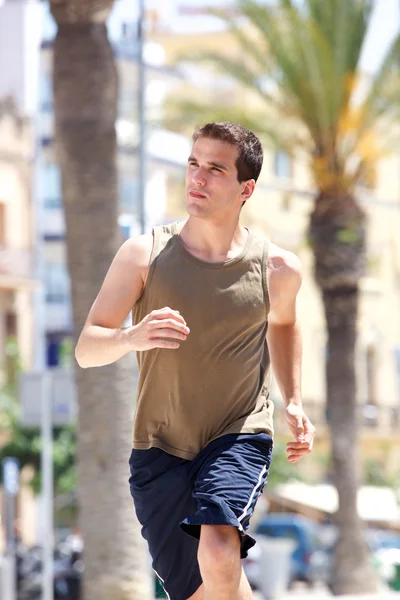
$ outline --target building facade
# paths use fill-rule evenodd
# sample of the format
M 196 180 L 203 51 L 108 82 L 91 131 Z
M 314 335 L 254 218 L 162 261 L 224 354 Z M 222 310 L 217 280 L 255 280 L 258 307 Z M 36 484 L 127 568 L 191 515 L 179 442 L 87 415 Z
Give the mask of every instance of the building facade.
M 11 99 L 2 99 L 0 103 L 0 366 L 6 363 L 6 351 L 7 341 L 14 338 L 17 342 L 23 365 L 27 368 L 32 367 L 34 338 L 32 300 L 36 285 L 35 278 L 35 264 L 32 195 L 31 183 L 32 177 L 32 132 L 29 119 L 22 117 Z
M 13 358 L 16 346 L 22 368 L 29 370 L 34 366 L 35 343 L 34 298 L 40 284 L 37 279 L 35 246 L 34 213 L 32 199 L 32 181 L 33 173 L 32 154 L 33 138 L 30 118 L 22 117 L 12 98 L 0 99 L 0 388 L 6 383 L 15 378 L 15 362 Z M 23 538 L 26 543 L 34 543 L 34 522 L 31 516 L 33 493 L 25 486 L 18 495 L 17 514 L 22 514 L 21 523 Z M 0 526 L 0 553 L 4 547 L 4 529 Z M 6 440 L 0 431 L 0 444 Z M 0 507 L 4 505 L 0 488 Z
M 41 238 L 45 292 L 43 328 L 46 342 L 46 366 L 58 366 L 62 361 L 64 344 L 69 345 L 72 328 L 72 320 L 69 277 L 66 262 L 66 234 L 62 203 L 61 176 L 54 149 L 53 103 L 52 86 L 52 47 L 54 31 L 48 29 L 49 35 L 41 44 L 39 85 L 38 148 L 37 170 L 38 176 L 38 210 L 41 215 Z M 136 23 L 121 21 L 118 28 L 114 23 L 111 41 L 113 47 L 119 78 L 119 101 L 116 128 L 118 144 L 117 164 L 119 177 L 119 225 L 125 238 L 140 231 L 139 164 L 138 142 L 139 138 L 138 91 L 139 70 L 138 63 L 139 50 L 136 39 Z M 166 211 L 167 189 L 167 175 L 163 161 L 166 146 L 175 147 L 183 143 L 179 137 L 152 126 L 147 129 L 146 143 L 148 160 L 145 209 L 146 213 L 146 227 L 150 228 Z M 166 67 L 163 48 L 155 42 L 150 42 L 143 48 L 146 72 L 146 119 L 149 124 L 159 120 L 163 99 L 180 79 L 180 73 L 173 67 Z
M 399 251 L 396 233 L 400 218 L 399 203 L 400 187 L 399 156 L 393 154 L 378 165 L 375 181 L 357 190 L 360 201 L 365 208 L 369 221 L 367 271 L 361 282 L 360 316 L 358 325 L 359 335 L 357 354 L 358 397 L 363 436 L 371 450 L 379 455 L 382 436 L 396 443 L 400 409 L 398 367 L 398 350 L 400 327 L 398 306 L 400 289 L 398 279 Z M 322 435 L 321 444 L 326 446 L 325 393 L 324 363 L 326 352 L 326 337 L 322 303 L 313 278 L 313 260 L 307 241 L 308 218 L 313 204 L 314 193 L 306 156 L 292 156 L 266 143 L 264 166 L 256 192 L 243 211 L 243 219 L 246 224 L 263 232 L 275 243 L 295 252 L 301 258 L 304 268 L 304 281 L 299 298 L 299 317 L 302 324 L 304 345 L 303 382 L 304 403 Z M 239 99 L 244 105 L 254 100 L 229 77 L 216 76 L 199 67 L 189 67 L 182 56 L 185 49 L 223 49 L 232 56 L 237 50 L 227 32 L 219 31 L 194 34 L 192 30 L 178 31 L 152 15 L 149 51 L 152 55 L 147 65 L 147 98 L 149 109 L 148 120 L 162 116 L 164 101 L 172 90 L 185 94 L 189 92 L 222 104 Z M 52 144 L 51 59 L 51 43 L 45 42 L 42 49 L 41 78 L 43 95 L 41 101 L 41 149 L 43 184 L 41 197 L 44 204 L 47 312 L 51 316 L 46 334 L 49 364 L 57 363 L 60 341 L 69 335 L 71 326 L 59 173 L 55 161 Z M 120 222 L 127 235 L 137 232 L 137 202 L 138 174 L 137 151 L 137 51 L 132 33 L 135 29 L 134 24 L 121 22 L 119 39 L 114 44 L 121 85 L 118 123 L 120 188 Z M 148 228 L 158 222 L 184 218 L 184 172 L 190 148 L 190 138 L 160 129 L 151 131 L 147 141 L 148 158 L 147 219 Z M 281 401 L 275 385 L 273 394 L 278 405 Z M 278 429 L 282 412 L 277 411 Z

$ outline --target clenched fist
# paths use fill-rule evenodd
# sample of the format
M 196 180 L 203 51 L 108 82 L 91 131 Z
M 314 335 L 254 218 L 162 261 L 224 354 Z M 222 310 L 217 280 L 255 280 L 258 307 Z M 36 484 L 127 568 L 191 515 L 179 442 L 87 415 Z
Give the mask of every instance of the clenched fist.
M 176 349 L 180 347 L 180 342 L 185 341 L 190 332 L 184 319 L 179 312 L 168 307 L 153 311 L 149 314 L 139 323 L 129 329 L 128 334 L 132 344 L 132 348 L 137 351 L 144 351 L 156 348 L 161 348 Z

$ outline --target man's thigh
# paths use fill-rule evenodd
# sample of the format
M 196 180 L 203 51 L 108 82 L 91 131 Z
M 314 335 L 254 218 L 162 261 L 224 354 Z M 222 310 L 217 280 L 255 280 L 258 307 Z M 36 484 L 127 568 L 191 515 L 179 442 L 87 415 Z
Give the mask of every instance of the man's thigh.
M 192 495 L 192 485 L 188 475 L 188 461 L 172 456 L 156 448 L 148 450 L 133 450 L 130 461 L 131 476 L 129 481 L 138 519 L 142 526 L 142 535 L 147 540 L 154 570 L 160 579 L 171 600 L 187 600 L 199 587 L 202 583 L 197 559 L 198 541 L 185 533 L 180 526 L 181 521 L 196 509 L 196 502 Z
M 197 502 L 197 509 L 183 521 L 182 528 L 188 533 L 198 538 L 200 534 L 200 526 L 205 525 L 230 525 L 236 528 L 240 534 L 242 559 L 247 556 L 247 551 L 255 544 L 255 540 L 246 534 L 255 505 L 259 496 L 262 492 L 267 479 L 272 453 L 272 439 L 266 434 L 226 435 L 209 444 L 195 460 L 191 468 L 191 474 L 194 480 L 194 487 L 193 494 Z

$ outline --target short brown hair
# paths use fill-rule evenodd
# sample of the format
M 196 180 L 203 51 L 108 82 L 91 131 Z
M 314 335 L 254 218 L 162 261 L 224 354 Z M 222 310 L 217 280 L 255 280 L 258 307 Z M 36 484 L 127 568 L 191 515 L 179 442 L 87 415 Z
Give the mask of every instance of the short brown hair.
M 234 146 L 240 151 L 236 161 L 237 175 L 239 183 L 252 179 L 257 180 L 260 174 L 263 162 L 263 150 L 261 142 L 255 134 L 248 129 L 238 124 L 229 122 L 212 122 L 206 124 L 195 131 L 192 138 L 194 143 L 201 137 L 219 140 L 226 142 Z

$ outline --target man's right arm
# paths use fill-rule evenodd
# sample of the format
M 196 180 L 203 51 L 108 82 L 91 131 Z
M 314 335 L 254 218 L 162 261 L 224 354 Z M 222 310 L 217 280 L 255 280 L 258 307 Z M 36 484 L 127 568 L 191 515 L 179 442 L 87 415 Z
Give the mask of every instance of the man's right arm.
M 103 366 L 114 362 L 132 351 L 160 348 L 176 349 L 180 347 L 180 342 L 185 340 L 189 332 L 183 317 L 176 311 L 168 307 L 153 311 L 138 324 L 127 328 L 122 328 L 124 321 L 142 293 L 148 269 L 153 242 L 152 234 L 130 239 L 121 246 L 110 267 L 97 297 L 92 306 L 76 347 L 75 354 L 78 364 L 83 368 Z

